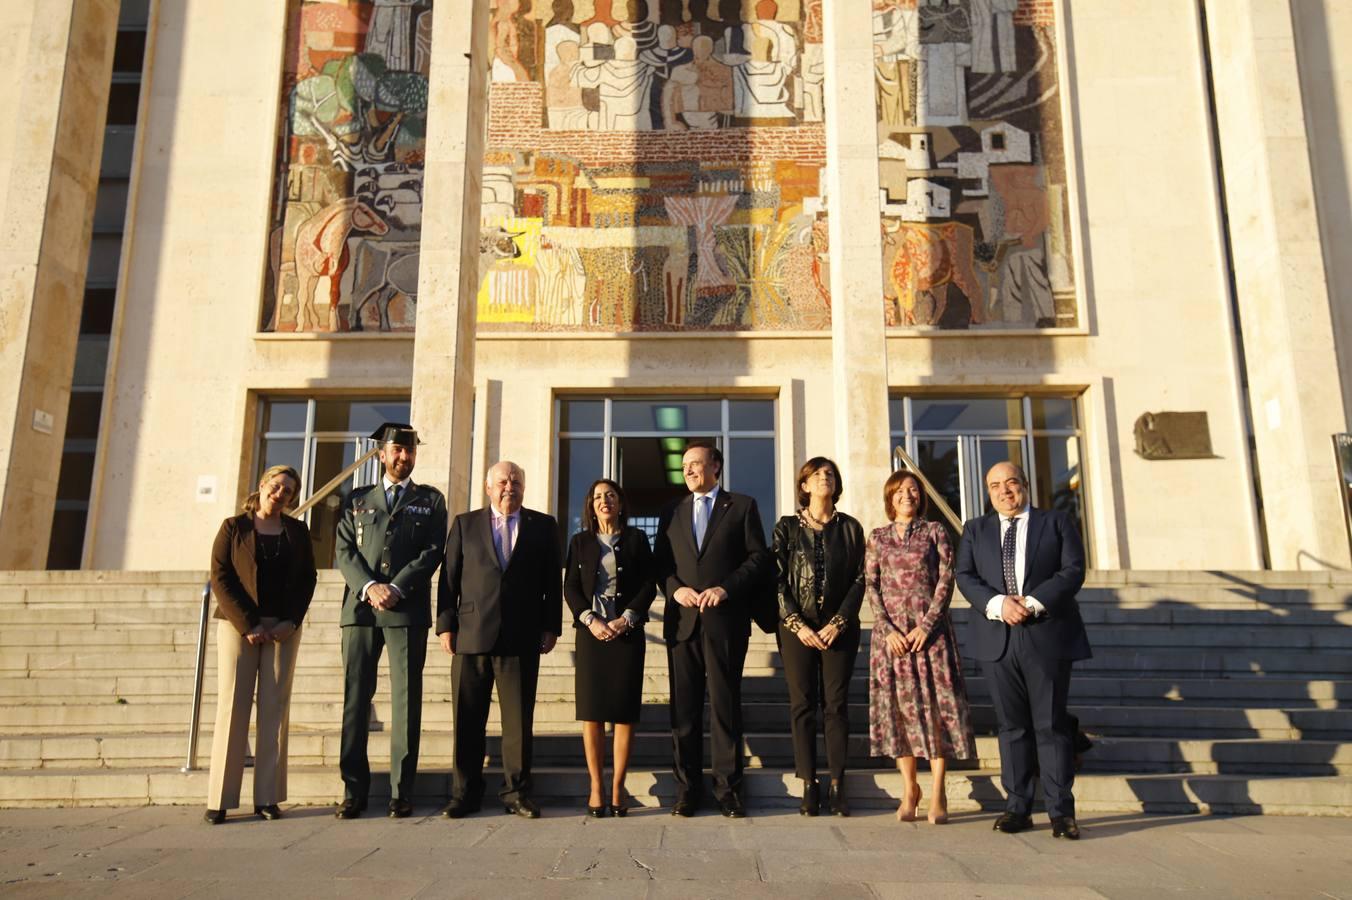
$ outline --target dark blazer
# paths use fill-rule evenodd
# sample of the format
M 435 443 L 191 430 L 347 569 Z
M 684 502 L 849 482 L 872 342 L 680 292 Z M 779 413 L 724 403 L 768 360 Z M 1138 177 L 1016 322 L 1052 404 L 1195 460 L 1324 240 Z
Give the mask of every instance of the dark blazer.
M 561 634 L 562 606 L 558 530 L 553 516 L 522 507 L 516 544 L 506 570 L 500 568 L 493 540 L 491 508 L 486 507 L 456 516 L 450 530 L 437 596 L 436 634 L 456 633 L 456 653 L 518 655 L 538 653 L 542 633 Z
M 1027 628 L 1034 648 L 1047 660 L 1080 660 L 1092 657 L 1076 596 L 1084 581 L 1086 562 L 1080 531 L 1063 511 L 1048 511 L 1030 508 L 1023 578 L 1024 596 L 1035 597 L 1047 610 L 1046 615 L 1019 627 Z M 993 512 L 965 523 L 957 557 L 955 582 L 973 609 L 968 628 L 970 652 L 979 661 L 997 661 L 1004 655 L 1011 625 L 985 618 L 986 605 L 992 597 L 1004 594 L 999 515 Z
M 653 556 L 646 533 L 632 526 L 622 530 L 616 549 L 617 604 L 621 610 L 631 610 L 638 614 L 641 621 L 647 621 L 650 607 L 657 591 L 653 573 Z M 570 540 L 565 567 L 564 597 L 573 615 L 573 626 L 582 627 L 577 617 L 593 607 L 596 574 L 600 561 L 600 547 L 594 532 L 584 530 L 577 533 Z
M 848 627 L 859 625 L 859 613 L 865 593 L 864 568 L 866 542 L 862 526 L 852 517 L 840 512 L 823 530 L 825 545 L 825 590 L 820 610 L 816 601 L 811 551 L 813 539 L 796 514 L 782 517 L 774 527 L 772 549 L 776 570 L 778 618 L 782 621 L 792 614 L 801 615 L 814 630 L 823 627 L 835 615 L 840 614 L 846 621 Z
M 383 482 L 354 490 L 345 501 L 336 530 L 336 564 L 346 583 L 340 626 L 431 627 L 431 580 L 441 562 L 448 513 L 443 496 L 436 488 L 411 482 L 399 499 L 394 510 L 389 510 Z M 370 581 L 392 584 L 403 596 L 392 609 L 378 610 L 361 600 L 361 589 Z
M 252 514 L 245 513 L 224 519 L 213 544 L 210 578 L 212 591 L 217 601 L 213 618 L 229 620 L 240 634 L 245 634 L 260 623 L 257 601 L 257 564 L 255 556 L 255 528 Z M 291 553 L 291 561 L 283 591 L 283 601 L 286 607 L 284 618 L 300 627 L 311 602 L 316 584 L 316 571 L 310 534 L 303 521 L 284 515 L 281 520 Z
M 752 608 L 764 597 L 771 582 L 768 576 L 769 555 L 755 499 L 720 489 L 714 503 L 702 548 L 695 546 L 693 527 L 693 495 L 688 494 L 661 515 L 655 549 L 656 576 L 665 593 L 664 638 L 669 644 L 690 639 L 698 621 L 713 634 L 749 636 Z M 723 587 L 729 595 L 723 604 L 704 611 L 679 605 L 672 597 L 681 586 L 700 591 L 713 587 Z

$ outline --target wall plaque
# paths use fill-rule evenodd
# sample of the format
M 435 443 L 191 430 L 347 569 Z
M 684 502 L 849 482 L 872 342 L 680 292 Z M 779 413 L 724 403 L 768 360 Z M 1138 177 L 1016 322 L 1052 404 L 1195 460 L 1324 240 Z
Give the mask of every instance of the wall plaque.
M 1207 412 L 1147 412 L 1138 417 L 1134 425 L 1135 449 L 1137 454 L 1148 460 L 1166 460 L 1214 458 L 1209 432 Z

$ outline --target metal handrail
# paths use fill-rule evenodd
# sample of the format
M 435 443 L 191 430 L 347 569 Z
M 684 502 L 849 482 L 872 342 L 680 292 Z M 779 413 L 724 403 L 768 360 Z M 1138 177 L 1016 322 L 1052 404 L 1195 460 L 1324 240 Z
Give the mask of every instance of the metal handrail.
M 201 606 L 192 710 L 189 728 L 186 762 L 180 771 L 186 774 L 196 769 L 197 750 L 204 677 L 204 672 L 211 587 L 209 581 L 204 584 L 201 594 Z
M 202 589 L 202 596 L 192 709 L 189 726 L 186 762 L 180 771 L 186 774 L 196 770 L 197 749 L 199 736 L 210 599 L 211 592 L 209 580 Z M 296 508 L 290 514 L 298 518 L 338 487 L 379 452 L 379 444 L 364 454 L 329 481 Z
M 898 445 L 893 450 L 893 465 L 896 470 L 905 469 L 916 476 L 936 506 L 956 531 L 961 532 L 963 527 L 961 519 L 952 509 L 902 446 Z
M 289 513 L 297 519 L 343 483 L 362 466 L 378 454 L 381 445 L 377 444 L 329 481 L 293 510 Z

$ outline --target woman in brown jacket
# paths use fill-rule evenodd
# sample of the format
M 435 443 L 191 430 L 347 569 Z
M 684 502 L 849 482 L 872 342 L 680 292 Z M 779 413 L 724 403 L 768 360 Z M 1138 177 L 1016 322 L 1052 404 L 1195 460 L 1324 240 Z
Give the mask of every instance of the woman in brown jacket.
M 239 806 L 251 708 L 256 687 L 258 702 L 253 789 L 255 814 L 270 821 L 281 816 L 278 804 L 286 799 L 286 747 L 290 697 L 299 644 L 301 626 L 315 589 L 316 571 L 309 531 L 304 522 L 282 514 L 294 501 L 301 482 L 296 471 L 288 466 L 272 466 L 264 472 L 257 489 L 245 502 L 243 514 L 224 520 L 213 545 L 210 581 L 216 601 L 218 668 L 217 705 L 205 822 L 220 825 L 227 811 Z

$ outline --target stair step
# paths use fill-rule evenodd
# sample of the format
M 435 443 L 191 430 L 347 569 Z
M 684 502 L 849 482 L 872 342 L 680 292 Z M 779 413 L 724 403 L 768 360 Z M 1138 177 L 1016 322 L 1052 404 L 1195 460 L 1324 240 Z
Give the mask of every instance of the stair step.
M 1141 775 L 1082 774 L 1075 781 L 1077 808 L 1085 812 L 1254 814 L 1347 816 L 1352 809 L 1352 776 Z M 173 767 L 134 771 L 88 769 L 0 772 L 0 807 L 203 805 L 207 788 L 207 773 L 200 769 L 186 774 Z M 589 779 L 583 767 L 538 767 L 533 770 L 534 793 L 546 806 L 545 816 L 581 816 Z M 997 811 L 1004 806 L 996 769 L 950 772 L 945 782 L 951 812 Z M 802 787 L 791 772 L 783 770 L 747 771 L 743 789 L 753 818 L 758 808 L 796 807 Z M 342 785 L 333 768 L 292 765 L 288 771 L 289 805 L 327 805 L 341 797 Z M 847 782 L 852 805 L 860 809 L 893 808 L 899 800 L 902 779 L 894 769 L 848 773 Z M 626 785 L 637 802 L 653 812 L 639 811 L 636 815 L 662 814 L 655 808 L 669 805 L 674 794 L 673 777 L 665 770 L 631 769 Z M 443 803 L 449 791 L 449 772 L 426 767 L 419 774 L 414 795 L 420 815 L 431 815 Z M 371 802 L 375 816 L 389 795 L 388 780 L 378 774 L 373 779 Z M 246 769 L 241 797 L 247 805 L 251 793 L 252 771 Z M 489 790 L 496 788 L 498 773 L 489 770 Z M 481 816 L 496 814 L 490 801 Z

